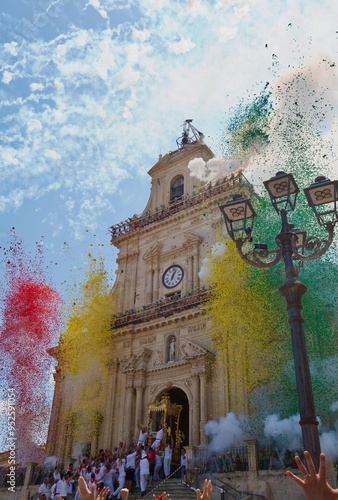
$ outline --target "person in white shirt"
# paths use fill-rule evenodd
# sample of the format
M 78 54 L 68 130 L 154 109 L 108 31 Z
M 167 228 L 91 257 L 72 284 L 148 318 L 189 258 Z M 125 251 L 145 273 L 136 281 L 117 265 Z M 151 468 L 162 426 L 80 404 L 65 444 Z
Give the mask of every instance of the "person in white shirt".
M 60 479 L 55 483 L 55 487 L 53 488 L 54 496 L 54 500 L 57 500 L 59 495 L 61 495 L 61 491 L 62 479 Z
M 131 449 L 130 449 L 128 454 L 126 458 L 126 486 L 129 491 L 131 490 L 132 484 L 135 478 L 136 458 L 137 455 L 139 451 L 139 449 L 135 447 L 135 451 L 133 453 Z
M 56 499 L 56 488 L 57 482 L 54 482 L 50 489 L 50 498 L 53 500 L 54 500 L 55 497 Z
M 173 449 L 172 440 L 168 439 L 167 444 L 164 451 L 164 464 L 163 462 L 164 468 L 164 472 L 165 478 L 169 478 L 171 470 L 171 464 Z
M 111 497 L 114 493 L 114 485 L 115 475 L 115 471 L 111 462 L 107 462 L 106 470 L 104 475 L 103 482 L 105 487 L 109 487 L 110 491 L 109 497 Z
M 152 448 L 155 450 L 157 450 L 160 446 L 162 442 L 164 432 L 162 424 L 159 425 L 159 430 L 157 431 L 155 440 L 152 445 Z
M 137 444 L 137 446 L 145 445 L 146 444 L 146 440 L 148 436 L 147 429 L 146 431 L 146 426 L 142 425 L 138 422 L 138 426 L 140 430 L 138 439 Z
M 117 497 L 119 500 L 121 497 L 120 493 L 124 486 L 125 486 L 126 474 L 125 468 L 126 464 L 126 460 L 123 458 L 119 458 L 117 461 L 117 467 L 119 475 L 118 481 L 119 485 L 118 487 L 113 494 L 112 497 Z
M 147 481 L 149 473 L 149 462 L 147 458 L 147 452 L 145 451 L 143 445 L 142 448 L 140 462 L 140 481 L 141 497 L 144 497 L 146 493 Z
M 59 481 L 61 478 L 61 476 L 59 468 L 58 464 L 57 466 L 56 464 L 53 474 L 54 481 Z
M 50 497 L 50 491 L 48 487 L 49 482 L 49 478 L 47 477 L 45 478 L 44 478 L 43 482 L 40 486 L 38 490 L 38 496 L 39 500 L 42 500 L 42 495 L 44 494 L 46 499 L 49 499 Z
M 154 480 L 157 481 L 161 479 L 160 475 L 160 471 L 162 467 L 163 466 L 161 457 L 157 450 L 155 460 L 154 476 Z
M 67 499 L 68 490 L 71 480 L 73 480 L 73 478 L 77 473 L 77 471 L 75 471 L 73 475 L 67 474 L 61 476 L 61 480 L 56 484 L 62 483 L 60 485 L 60 491 L 59 495 L 65 500 Z M 57 490 L 58 490 L 58 486 L 57 486 Z
M 70 479 L 68 486 L 67 492 L 67 496 L 68 495 L 74 496 L 72 495 L 76 492 L 74 490 L 74 486 L 75 480 L 74 479 Z

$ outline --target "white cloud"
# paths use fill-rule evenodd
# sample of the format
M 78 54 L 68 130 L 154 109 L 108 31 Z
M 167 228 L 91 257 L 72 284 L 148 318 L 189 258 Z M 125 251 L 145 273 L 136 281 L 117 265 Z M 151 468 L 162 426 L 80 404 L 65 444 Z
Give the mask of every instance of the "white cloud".
M 218 28 L 218 32 L 220 41 L 225 42 L 229 40 L 231 40 L 235 38 L 238 32 L 238 27 L 227 27 L 221 26 Z
M 8 165 L 18 165 L 19 163 L 18 159 L 16 157 L 16 152 L 14 149 L 4 148 L 0 148 L 0 154 L 3 162 Z
M 104 9 L 102 8 L 100 3 L 99 0 L 89 0 L 85 7 L 86 9 L 88 5 L 90 5 L 97 10 L 103 18 L 108 18 L 108 12 Z
M 103 108 L 99 108 L 97 109 L 97 113 L 101 118 L 105 119 L 107 115 L 105 110 Z
M 48 149 L 44 152 L 44 156 L 47 158 L 53 159 L 55 160 L 59 160 L 61 159 L 61 155 L 54 150 L 50 149 Z
M 186 9 L 187 11 L 189 16 L 194 16 L 192 17 L 207 15 L 208 11 L 208 6 L 199 0 L 187 0 L 186 5 Z
M 190 39 L 182 38 L 178 41 L 174 42 L 169 42 L 168 45 L 169 52 L 174 53 L 172 54 L 178 55 L 186 53 L 191 51 L 196 45 Z
M 10 83 L 13 78 L 13 73 L 10 72 L 6 70 L 4 72 L 3 71 L 2 82 L 6 84 Z
M 88 27 L 76 26 L 76 15 L 70 20 L 63 11 L 62 24 L 44 41 L 43 33 L 32 42 L 28 37 L 19 45 L 7 44 L 1 56 L 3 91 L 2 108 L 6 113 L 6 126 L 0 143 L 7 151 L 2 159 L 8 168 L 9 182 L 15 184 L 17 177 L 15 170 L 19 164 L 23 172 L 31 172 L 34 165 L 41 165 L 41 151 L 46 162 L 36 179 L 36 197 L 40 196 L 51 183 L 47 159 L 62 156 L 53 174 L 67 194 L 70 189 L 75 202 L 72 227 L 78 227 L 76 220 L 84 221 L 91 207 L 83 199 L 99 204 L 94 191 L 103 192 L 103 199 L 110 199 L 117 214 L 120 205 L 119 188 L 127 177 L 144 179 L 147 171 L 159 153 L 175 149 L 175 140 L 180 134 L 180 125 L 185 118 L 194 118 L 194 124 L 205 133 L 207 144 L 217 151 L 208 136 L 221 138 L 222 123 L 229 108 L 256 91 L 260 92 L 266 81 L 274 85 L 279 74 L 308 60 L 315 61 L 318 53 L 335 54 L 337 6 L 328 0 L 319 8 L 313 2 L 305 10 L 294 4 L 289 10 L 281 0 L 277 1 L 278 25 L 271 23 L 269 1 L 250 2 L 226 0 L 211 4 L 196 0 L 174 4 L 166 0 L 141 0 L 137 12 L 131 3 L 125 2 L 125 7 L 107 0 L 90 0 L 86 5 L 87 12 L 79 11 L 79 16 L 86 14 Z M 216 158 L 207 165 L 200 162 L 193 164 L 195 173 L 210 181 L 236 168 L 239 163 L 226 163 Z M 330 98 L 334 99 L 337 86 L 323 66 L 317 68 L 314 61 L 311 71 L 315 74 L 318 89 L 323 82 L 332 89 Z M 50 2 L 47 15 L 43 14 L 43 20 L 56 23 L 56 2 Z M 327 113 L 327 134 L 334 137 L 338 122 Z M 90 26 L 90 14 L 93 8 L 108 18 L 100 19 L 93 15 L 101 27 Z M 22 189 L 28 199 L 31 195 L 27 175 Z M 14 80 L 29 92 L 18 96 L 17 85 L 10 85 Z M 278 54 L 278 68 L 272 67 L 272 53 Z M 258 169 L 257 159 L 251 159 L 250 168 Z M 332 151 L 338 151 L 337 140 L 333 140 Z M 94 209 L 90 214 L 96 224 L 98 219 Z M 21 54 L 14 62 L 11 58 L 16 52 Z M 14 154 L 8 144 L 17 144 Z M 334 161 L 330 159 L 328 168 L 333 168 Z M 295 27 L 288 27 L 291 17 Z M 103 213 L 105 204 L 98 209 Z
M 18 55 L 18 52 L 17 48 L 18 46 L 17 42 L 11 42 L 9 43 L 5 43 L 3 46 L 5 50 L 6 51 L 10 53 L 11 55 L 16 56 Z
M 44 85 L 43 84 L 35 83 L 31 83 L 30 86 L 30 88 L 33 92 L 38 91 L 42 91 L 44 89 Z
M 132 32 L 135 39 L 140 41 L 143 42 L 147 41 L 150 37 L 150 31 L 146 29 L 142 30 L 139 30 L 135 28 L 132 28 Z
M 159 11 L 166 8 L 167 5 L 169 0 L 142 0 L 142 7 L 146 10 L 148 14 L 152 11 L 154 12 Z
M 42 130 L 42 124 L 40 120 L 36 119 L 32 119 L 28 121 L 27 126 L 27 131 L 29 132 L 38 131 Z
M 87 43 L 89 39 L 88 33 L 84 31 L 81 31 L 77 36 L 74 41 L 74 44 L 79 47 L 84 47 Z
M 54 86 L 56 90 L 61 91 L 64 89 L 64 85 L 59 79 L 55 79 L 54 82 Z

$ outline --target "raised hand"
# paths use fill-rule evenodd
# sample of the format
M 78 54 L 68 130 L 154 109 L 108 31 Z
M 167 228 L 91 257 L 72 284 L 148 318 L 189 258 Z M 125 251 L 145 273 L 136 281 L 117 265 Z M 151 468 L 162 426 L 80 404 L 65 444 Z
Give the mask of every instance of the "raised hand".
M 126 488 L 122 488 L 120 492 L 121 496 L 121 500 L 128 500 L 129 492 L 130 491 Z
M 295 456 L 295 460 L 300 472 L 303 475 L 303 479 L 297 476 L 290 471 L 286 472 L 287 476 L 297 484 L 302 490 L 306 499 L 307 500 L 334 500 L 338 499 L 338 489 L 334 489 L 326 482 L 326 457 L 322 452 L 320 455 L 320 462 L 318 475 L 316 472 L 315 467 L 309 452 L 304 450 L 304 457 L 305 457 L 308 469 L 306 469 L 299 456 Z
M 203 490 L 203 494 L 202 495 L 200 489 L 196 489 L 197 499 L 198 500 L 211 500 L 212 492 L 212 485 L 211 480 L 209 480 L 205 479 L 204 482 Z

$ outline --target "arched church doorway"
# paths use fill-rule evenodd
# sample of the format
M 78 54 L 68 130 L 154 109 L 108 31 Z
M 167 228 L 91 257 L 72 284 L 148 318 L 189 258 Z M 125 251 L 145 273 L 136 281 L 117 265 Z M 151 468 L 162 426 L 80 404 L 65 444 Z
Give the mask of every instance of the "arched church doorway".
M 148 432 L 152 439 L 158 439 L 158 433 L 163 427 L 163 438 L 162 436 L 163 449 L 166 445 L 168 439 L 173 446 L 173 450 L 172 463 L 178 467 L 182 447 L 189 445 L 189 404 L 188 399 L 184 391 L 178 388 L 172 388 L 164 391 L 158 395 L 155 402 L 148 404 Z
M 181 446 L 189 446 L 189 406 L 188 399 L 184 391 L 178 388 L 172 388 L 166 391 L 170 399 L 170 402 L 174 404 L 181 405 L 182 409 L 180 416 L 179 423 L 179 429 L 181 432 L 181 440 L 182 438 Z
M 178 429 L 180 430 L 181 446 L 189 446 L 189 404 L 187 396 L 183 390 L 176 387 L 174 387 L 160 394 L 158 400 L 161 400 L 161 398 L 165 393 L 169 398 L 171 403 L 173 404 L 182 406 L 182 409 L 180 413 Z

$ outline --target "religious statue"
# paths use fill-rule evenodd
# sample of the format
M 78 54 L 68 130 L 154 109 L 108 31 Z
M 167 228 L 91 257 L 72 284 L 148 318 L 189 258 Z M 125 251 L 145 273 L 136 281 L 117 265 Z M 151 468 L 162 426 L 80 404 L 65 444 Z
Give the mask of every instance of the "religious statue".
M 175 361 L 176 347 L 176 340 L 173 336 L 170 344 L 169 357 L 169 361 Z

